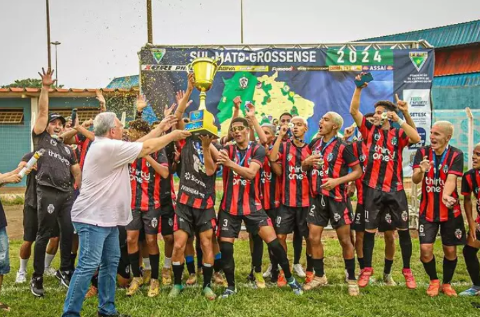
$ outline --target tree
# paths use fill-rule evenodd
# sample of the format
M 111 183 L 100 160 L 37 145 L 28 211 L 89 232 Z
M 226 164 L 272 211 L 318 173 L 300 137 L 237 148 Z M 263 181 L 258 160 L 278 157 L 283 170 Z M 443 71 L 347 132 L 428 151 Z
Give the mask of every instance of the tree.
M 27 78 L 28 79 L 15 80 L 14 83 L 7 85 L 2 86 L 1 88 L 41 88 L 42 84 L 41 79 Z M 57 88 L 63 88 L 63 84 L 58 86 L 59 87 L 55 86 Z

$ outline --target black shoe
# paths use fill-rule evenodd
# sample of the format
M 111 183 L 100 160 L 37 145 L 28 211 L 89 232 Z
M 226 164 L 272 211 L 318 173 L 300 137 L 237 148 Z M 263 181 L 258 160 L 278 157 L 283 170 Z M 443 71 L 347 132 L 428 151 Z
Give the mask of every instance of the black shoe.
M 39 276 L 41 277 L 32 277 L 30 284 L 30 289 L 32 294 L 37 297 L 43 297 L 45 292 L 44 293 L 43 282 L 43 277 Z
M 118 313 L 112 315 L 108 315 L 98 312 L 98 317 L 132 317 L 129 315 L 120 313 L 116 312 Z
M 71 271 L 63 271 L 57 270 L 55 277 L 60 281 L 62 285 L 68 288 L 69 286 L 72 275 Z

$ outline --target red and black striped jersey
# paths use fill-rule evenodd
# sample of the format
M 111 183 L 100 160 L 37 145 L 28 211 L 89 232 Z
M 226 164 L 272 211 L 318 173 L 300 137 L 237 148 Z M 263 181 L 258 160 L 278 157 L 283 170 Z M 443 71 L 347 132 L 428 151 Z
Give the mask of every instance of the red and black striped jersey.
M 92 141 L 81 134 L 77 134 L 75 137 L 76 143 L 79 147 L 80 153 L 79 160 L 79 164 L 82 171 L 83 171 L 83 167 L 85 162 L 86 155 L 90 147 L 93 142 Z
M 443 222 L 458 217 L 461 213 L 461 207 L 457 202 L 452 209 L 447 208 L 442 201 L 443 192 L 447 176 L 451 174 L 461 177 L 463 173 L 463 152 L 455 147 L 450 146 L 444 151 L 443 155 L 436 155 L 429 145 L 417 150 L 414 160 L 413 168 L 419 168 L 421 162 L 425 156 L 435 165 L 425 174 L 422 183 L 422 191 L 419 214 L 428 221 L 433 222 Z M 457 186 L 455 182 L 455 189 L 451 196 L 458 200 Z
M 310 206 L 310 202 L 309 181 L 307 173 L 308 172 L 302 171 L 301 162 L 311 155 L 311 151 L 307 143 L 301 147 L 297 147 L 293 142 L 288 141 L 281 143 L 279 151 L 279 156 L 278 160 L 282 166 L 283 171 L 282 176 L 282 182 L 284 190 L 282 197 L 282 204 L 291 207 L 306 207 Z
M 477 215 L 476 222 L 480 224 L 480 170 L 476 169 L 471 169 L 464 174 L 462 180 L 461 194 L 465 196 L 469 196 L 473 193 L 477 201 L 476 206 Z
M 394 192 L 403 190 L 403 182 L 402 151 L 409 143 L 409 139 L 404 130 L 400 128 L 391 127 L 387 131 L 367 121 L 364 116 L 360 131 L 364 142 L 368 151 L 368 160 L 364 177 L 364 184 L 372 188 L 385 192 Z
M 281 196 L 280 197 L 281 189 L 281 177 L 275 174 L 272 170 L 268 156 L 266 154 L 261 175 L 262 195 L 262 203 L 265 210 L 269 210 L 280 206 L 280 202 Z
M 357 193 L 357 203 L 359 204 L 363 204 L 364 202 L 364 187 L 363 180 L 367 163 L 367 157 L 364 153 L 368 153 L 368 149 L 366 147 L 365 143 L 361 140 L 359 141 L 353 142 L 351 145 L 352 151 L 354 155 L 359 161 L 361 165 L 362 169 L 362 176 L 359 178 L 355 180 L 355 182 Z
M 247 179 L 238 174 L 230 168 L 224 166 L 223 171 L 225 175 L 224 192 L 221 205 L 221 209 L 232 215 L 246 216 L 257 211 L 262 209 L 261 194 L 261 170 L 257 173 L 253 179 Z M 231 160 L 240 166 L 248 168 L 253 163 L 258 164 L 261 168 L 265 159 L 265 148 L 256 142 L 250 141 L 246 149 L 241 150 L 235 145 L 226 145 L 224 148 L 227 152 Z
M 129 165 L 130 177 L 132 193 L 131 208 L 133 210 L 144 211 L 148 211 L 152 209 L 158 209 L 161 204 L 160 200 L 161 188 L 160 183 L 161 177 L 147 161 L 146 158 L 139 158 Z M 161 151 L 159 151 L 151 155 L 160 165 L 168 167 L 167 159 Z
M 180 179 L 177 202 L 197 209 L 206 209 L 213 208 L 215 203 L 215 182 L 216 174 L 209 176 L 205 173 L 205 169 L 202 145 L 201 146 L 201 141 L 190 136 L 186 141 L 181 143 L 179 150 L 181 153 L 181 160 Z
M 347 144 L 342 141 L 337 136 L 327 142 L 323 142 L 321 138 L 315 139 L 310 143 L 309 147 L 312 153 L 316 153 L 321 155 L 321 164 L 316 165 L 309 171 L 312 198 L 322 194 L 330 197 L 337 201 L 347 201 L 346 184 L 341 184 L 329 191 L 321 188 L 323 182 L 330 178 L 336 179 L 344 176 L 348 174 L 350 168 L 360 163 L 359 162 L 350 149 Z

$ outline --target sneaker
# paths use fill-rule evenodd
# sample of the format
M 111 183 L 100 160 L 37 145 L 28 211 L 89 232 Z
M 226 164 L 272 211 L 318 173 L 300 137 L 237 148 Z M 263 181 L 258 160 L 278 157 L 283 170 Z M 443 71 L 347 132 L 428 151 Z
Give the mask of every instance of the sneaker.
M 43 297 L 45 292 L 44 293 L 43 282 L 43 277 L 32 277 L 30 284 L 30 289 L 32 294 L 37 297 Z
M 16 275 L 16 278 L 15 283 L 25 283 L 27 280 L 27 272 L 18 271 Z
M 172 279 L 171 274 L 172 276 L 171 269 L 169 268 L 163 268 L 162 271 L 162 285 L 167 286 L 171 285 L 172 283 Z
M 158 279 L 153 279 L 153 277 L 150 281 L 150 284 L 148 292 L 148 297 L 155 297 L 159 295 L 159 289 L 160 283 Z
M 168 296 L 168 297 L 172 298 L 176 297 L 183 291 L 184 287 L 183 285 L 174 285 L 171 290 Z
M 416 282 L 412 272 L 411 269 L 403 269 L 402 272 L 405 278 L 407 288 L 411 289 L 415 289 L 416 287 Z
M 371 267 L 367 267 L 362 270 L 358 280 L 358 283 L 359 287 L 366 287 L 369 283 L 370 277 L 371 277 L 373 273 L 373 269 Z
M 431 280 L 428 288 L 426 292 L 430 297 L 433 297 L 438 296 L 440 287 L 440 282 L 437 278 L 436 280 Z
M 190 286 L 196 284 L 197 280 L 197 277 L 195 273 L 191 273 L 193 274 L 190 274 L 186 282 L 186 284 Z
M 456 291 L 452 288 L 450 284 L 443 284 L 442 287 L 442 292 L 446 295 L 450 297 L 457 297 L 457 295 Z
M 214 272 L 213 277 L 214 283 L 215 285 L 227 287 L 228 285 L 222 274 L 219 272 Z
M 131 296 L 135 294 L 140 288 L 143 284 L 144 283 L 142 277 L 134 277 L 131 282 L 129 287 L 126 292 L 126 296 Z
M 360 294 L 359 286 L 358 285 L 356 281 L 357 280 L 349 280 L 348 283 L 348 294 L 351 296 L 359 296 Z
M 44 271 L 44 275 L 49 276 L 56 276 L 57 270 L 52 267 L 46 267 Z
M 218 298 L 223 299 L 225 299 L 232 296 L 237 293 L 236 289 L 234 290 L 233 290 L 229 288 L 225 289 L 224 293 Z
M 302 265 L 298 263 L 293 265 L 293 270 L 297 276 L 301 278 L 305 278 L 306 276 L 306 274 L 303 269 Z
M 269 264 L 268 268 L 267 269 L 263 274 L 264 279 L 265 278 L 267 278 L 271 277 L 272 268 L 272 264 Z
M 472 286 L 472 287 L 460 293 L 459 296 L 479 296 L 480 294 L 480 289 L 475 288 L 477 287 Z
M 313 271 L 307 271 L 306 274 L 305 280 L 305 284 L 307 284 L 311 282 L 313 280 L 315 276 Z
M 98 292 L 98 290 L 95 286 L 91 285 L 85 296 L 86 299 L 97 296 Z
M 279 287 L 285 287 L 287 284 L 287 282 L 284 275 L 283 271 L 284 270 L 280 271 L 279 276 L 278 274 L 277 285 Z
M 388 274 L 384 273 L 383 276 L 383 282 L 384 282 L 386 286 L 397 286 L 397 284 L 393 279 L 392 275 L 390 274 Z
M 144 284 L 148 284 L 150 283 L 151 275 L 151 270 L 144 269 L 143 272 L 142 276 L 143 282 Z
M 73 274 L 69 271 L 63 271 L 57 270 L 55 276 L 61 283 L 61 285 L 65 286 L 67 289 L 69 286 L 70 282 L 72 275 Z
M 261 272 L 256 273 L 255 271 L 254 276 L 256 288 L 258 288 L 262 289 L 266 288 L 266 284 L 262 274 Z
M 293 290 L 294 294 L 298 295 L 302 295 L 303 293 L 302 287 L 295 278 L 291 277 L 294 279 L 292 281 L 288 282 L 288 284 L 292 290 Z
M 325 275 L 321 277 L 315 276 L 314 277 L 309 283 L 304 286 L 304 290 L 310 290 L 316 288 L 320 286 L 327 285 L 328 283 L 328 279 L 327 281 L 326 275 Z
M 255 282 L 255 275 L 254 277 L 253 272 L 251 272 L 247 277 L 247 279 L 246 277 L 247 282 L 253 282 L 251 283 Z
M 120 313 L 116 312 L 118 313 L 112 315 L 110 314 L 108 315 L 98 312 L 98 317 L 131 317 L 131 315 L 124 314 Z
M 207 287 L 204 288 L 202 292 L 203 292 L 205 298 L 209 300 L 214 300 L 216 299 L 216 295 L 211 288 L 207 286 Z

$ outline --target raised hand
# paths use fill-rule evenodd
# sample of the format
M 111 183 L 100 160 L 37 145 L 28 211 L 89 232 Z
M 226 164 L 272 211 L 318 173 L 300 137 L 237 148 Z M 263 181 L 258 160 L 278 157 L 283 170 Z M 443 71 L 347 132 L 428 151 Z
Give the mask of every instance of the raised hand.
M 242 100 L 240 96 L 238 96 L 233 100 L 234 106 L 238 111 L 240 108 L 240 106 L 242 102 Z
M 208 148 L 212 142 L 214 138 L 213 136 L 209 135 L 200 135 L 199 138 L 200 139 L 202 143 L 202 147 L 204 148 Z
M 177 124 L 178 120 L 178 118 L 177 117 L 173 115 L 168 115 L 170 116 L 165 117 L 160 123 L 157 128 L 161 131 L 165 132 L 166 131 L 167 131 Z
M 362 72 L 356 76 L 355 79 L 356 81 L 360 81 L 362 76 L 366 74 L 365 72 Z M 356 88 L 361 89 L 362 89 L 368 86 L 368 83 L 365 83 L 361 86 Z
M 144 95 L 139 94 L 137 97 L 136 102 L 136 108 L 139 112 L 143 111 L 143 109 L 147 107 L 147 103 L 146 96 Z
M 169 133 L 173 136 L 173 141 L 177 141 L 185 139 L 190 136 L 191 136 L 191 133 L 189 131 L 183 130 L 175 130 Z
M 402 100 L 400 100 L 398 94 L 395 94 L 396 102 L 399 110 L 403 113 L 409 112 L 408 111 L 408 103 Z
M 48 88 L 53 84 L 57 81 L 52 79 L 54 72 L 55 71 L 48 68 L 46 73 L 43 67 L 42 69 L 42 73 L 39 72 L 38 74 L 39 74 L 42 80 L 42 84 L 43 86 Z
M 195 86 L 195 78 L 194 73 L 189 73 L 188 76 L 188 80 L 187 91 L 192 92 Z
M 249 106 L 245 107 L 246 111 L 245 113 L 248 118 L 254 118 L 255 116 L 255 106 L 253 104 L 249 104 Z
M 420 163 L 420 168 L 423 173 L 428 172 L 433 165 L 433 162 L 430 161 L 427 156 L 424 156 L 422 161 Z
M 347 128 L 344 131 L 344 138 L 345 140 L 351 137 L 353 134 L 355 130 L 355 127 L 353 126 L 351 126 Z
M 396 122 L 400 119 L 396 112 L 392 111 L 387 111 L 387 116 L 388 120 L 395 122 Z
M 172 114 L 173 111 L 177 105 L 176 103 L 172 103 L 172 104 L 169 108 L 165 108 L 164 111 L 164 116 L 167 117 Z
M 97 89 L 96 92 L 96 98 L 99 102 L 100 112 L 105 112 L 106 110 L 106 102 L 101 90 Z

